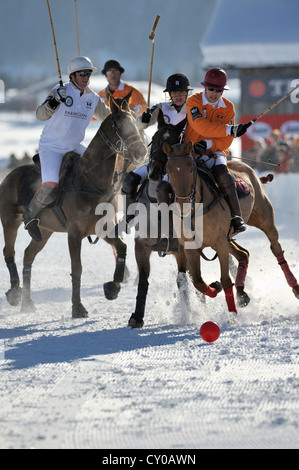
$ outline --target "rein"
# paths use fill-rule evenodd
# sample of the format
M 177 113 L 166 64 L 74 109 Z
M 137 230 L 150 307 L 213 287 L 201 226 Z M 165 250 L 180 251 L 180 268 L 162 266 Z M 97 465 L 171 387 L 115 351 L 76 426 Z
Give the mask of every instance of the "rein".
M 103 141 L 112 149 L 112 152 L 107 155 L 103 160 L 99 161 L 95 164 L 86 170 L 83 170 L 82 165 L 82 158 L 79 159 L 79 166 L 81 173 L 73 177 L 73 181 L 81 177 L 83 177 L 92 188 L 84 188 L 80 187 L 78 188 L 72 187 L 71 190 L 80 192 L 88 194 L 92 194 L 96 196 L 105 194 L 108 190 L 103 190 L 97 187 L 97 185 L 92 182 L 88 175 L 92 171 L 100 165 L 105 163 L 108 159 L 117 153 L 123 154 L 127 150 L 134 144 L 141 140 L 139 135 L 131 135 L 124 141 L 119 132 L 117 126 L 113 117 L 112 118 L 112 127 L 118 139 L 115 143 L 110 140 L 106 135 L 100 126 L 98 132 Z M 112 190 L 111 199 L 116 192 L 113 188 Z M 128 143 L 129 139 L 132 141 Z
M 175 193 L 175 198 L 183 200 L 184 199 L 189 199 L 191 206 L 191 210 L 195 209 L 194 208 L 196 195 L 196 182 L 198 174 L 197 171 L 196 159 L 190 154 L 183 155 L 172 155 L 168 156 L 168 159 L 173 159 L 177 158 L 181 159 L 192 158 L 192 166 L 190 170 L 193 174 L 193 180 L 191 190 L 189 195 L 185 196 L 180 196 Z M 207 207 L 203 208 L 203 215 L 209 212 L 221 199 L 223 195 L 219 193 Z M 197 248 L 198 251 L 204 260 L 209 261 L 214 261 L 218 256 L 217 252 L 211 259 L 206 256 L 201 248 Z M 201 200 L 203 199 L 203 195 L 201 192 Z M 192 217 L 194 217 L 194 213 Z

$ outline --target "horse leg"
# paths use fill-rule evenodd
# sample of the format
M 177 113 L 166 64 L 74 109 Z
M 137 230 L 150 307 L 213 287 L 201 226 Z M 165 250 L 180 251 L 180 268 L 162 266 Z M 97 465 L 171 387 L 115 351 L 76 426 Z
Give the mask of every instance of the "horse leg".
M 150 259 L 151 251 L 145 247 L 145 245 L 139 238 L 135 238 L 135 256 L 139 272 L 139 276 L 137 293 L 135 309 L 129 320 L 128 325 L 134 328 L 142 328 L 144 324 L 143 317 L 144 319 L 145 308 L 148 289 L 149 284 L 148 280 L 150 273 Z
M 237 308 L 235 302 L 233 290 L 233 284 L 229 274 L 229 252 L 230 248 L 229 243 L 226 238 L 220 241 L 219 245 L 214 248 L 217 253 L 218 253 L 218 257 L 220 265 L 220 270 L 221 272 L 220 279 L 225 295 L 228 310 L 230 314 L 228 323 L 231 324 L 236 323 Z
M 110 244 L 115 248 L 116 252 L 116 262 L 113 280 L 104 284 L 104 292 L 106 299 L 110 300 L 114 300 L 117 298 L 121 288 L 121 282 L 123 281 L 125 270 L 126 265 L 125 260 L 126 262 L 127 245 L 122 239 L 118 237 L 114 238 L 110 238 L 106 237 L 105 241 Z
M 15 306 L 19 305 L 22 295 L 22 290 L 20 286 L 20 280 L 17 268 L 15 261 L 15 243 L 18 229 L 21 223 L 21 214 L 15 214 L 17 215 L 7 217 L 3 215 L 1 218 L 3 228 L 4 238 L 4 246 L 3 253 L 6 264 L 9 272 L 10 278 L 10 289 L 6 292 L 6 296 L 7 300 L 10 305 Z
M 36 308 L 34 303 L 31 297 L 31 277 L 32 265 L 37 254 L 43 249 L 53 232 L 47 231 L 49 230 L 40 229 L 42 236 L 42 241 L 38 242 L 33 239 L 27 247 L 24 252 L 23 265 L 23 288 L 22 297 L 21 312 L 27 312 L 25 313 L 35 312 Z
M 298 282 L 291 270 L 284 256 L 284 252 L 280 243 L 279 242 L 279 236 L 278 231 L 275 224 L 274 217 L 274 213 L 272 205 L 269 200 L 265 199 L 266 205 L 265 203 L 263 209 L 260 214 L 255 211 L 252 215 L 248 221 L 248 224 L 256 227 L 262 230 L 270 241 L 270 248 L 273 254 L 276 258 L 278 263 L 282 270 L 289 286 L 291 287 L 295 297 L 299 299 L 299 287 Z
M 81 278 L 82 274 L 81 251 L 82 236 L 79 230 L 74 229 L 68 233 L 68 242 L 69 250 L 71 261 L 71 268 L 72 290 L 72 318 L 84 318 L 88 317 L 88 313 L 81 301 Z
M 245 287 L 245 281 L 247 273 L 248 266 L 249 260 L 249 253 L 246 249 L 242 247 L 233 240 L 230 240 L 230 253 L 236 258 L 238 262 L 238 266 L 235 281 L 235 285 L 237 293 L 237 301 L 239 306 L 243 307 L 247 306 L 250 301 L 250 298 L 244 289 Z
M 185 250 L 185 253 L 187 261 L 187 268 L 190 273 L 194 287 L 200 292 L 206 296 L 214 298 L 222 289 L 221 285 L 217 280 L 209 285 L 202 279 L 201 274 L 200 257 L 200 253 L 196 250 L 187 249 L 189 250 Z
M 186 274 L 187 266 L 186 268 L 187 262 L 185 254 L 184 249 L 180 244 L 178 252 L 174 253 L 176 260 L 178 269 L 177 278 L 177 285 L 179 292 L 179 296 L 181 307 L 183 307 L 189 311 L 191 308 L 189 292 L 188 287 L 187 272 Z

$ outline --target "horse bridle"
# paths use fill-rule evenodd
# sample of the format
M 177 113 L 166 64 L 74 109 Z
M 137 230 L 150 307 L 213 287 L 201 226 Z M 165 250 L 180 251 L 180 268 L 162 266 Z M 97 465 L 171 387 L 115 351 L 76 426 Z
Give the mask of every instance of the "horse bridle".
M 182 159 L 191 158 L 192 160 L 192 165 L 190 171 L 193 175 L 193 179 L 191 189 L 189 194 L 185 196 L 181 196 L 175 193 L 174 193 L 176 198 L 181 200 L 185 199 L 189 199 L 189 200 L 191 204 L 191 209 L 194 209 L 196 193 L 196 177 L 197 179 L 196 163 L 195 158 L 190 154 L 186 154 L 184 155 L 180 155 L 168 156 L 168 159 Z
M 119 130 L 115 121 L 114 117 L 112 115 L 112 127 L 118 139 L 115 143 L 110 140 L 106 135 L 100 126 L 98 131 L 104 141 L 112 150 L 112 152 L 108 154 L 105 158 L 86 170 L 82 170 L 82 162 L 80 158 L 79 164 L 81 171 L 81 175 L 76 175 L 76 178 L 83 176 L 94 189 L 96 192 L 96 194 L 100 194 L 104 192 L 96 186 L 90 179 L 87 174 L 98 166 L 102 164 L 112 156 L 116 153 L 120 153 L 122 154 L 127 150 L 134 144 L 143 140 L 141 138 L 138 134 L 129 136 L 125 141 L 120 134 Z M 131 139 L 130 143 L 126 142 Z M 131 114 L 128 111 L 127 114 Z
M 164 143 L 167 140 L 163 141 L 162 142 L 156 149 L 152 151 L 152 147 L 151 147 L 151 151 L 149 157 L 149 164 L 156 161 L 160 164 L 161 169 L 163 170 L 163 164 L 160 159 L 153 155 L 155 154 L 159 152 L 160 152 L 160 154 L 165 156 L 167 162 L 167 156 L 163 150 L 162 151 L 162 147 Z M 163 127 L 163 130 L 173 131 L 173 128 L 167 125 Z M 152 146 L 153 141 L 148 145 L 150 146 Z
M 141 138 L 139 134 L 129 136 L 125 139 L 121 136 L 118 128 L 114 118 L 112 117 L 112 128 L 118 138 L 118 139 L 115 143 L 110 140 L 105 134 L 101 128 L 100 126 L 99 131 L 99 132 L 101 136 L 107 145 L 114 151 L 112 154 L 107 157 L 108 159 L 114 152 L 118 153 L 123 153 L 136 143 L 137 143 L 143 140 Z M 128 141 L 131 140 L 130 144 Z M 129 114 L 131 113 L 126 113 Z

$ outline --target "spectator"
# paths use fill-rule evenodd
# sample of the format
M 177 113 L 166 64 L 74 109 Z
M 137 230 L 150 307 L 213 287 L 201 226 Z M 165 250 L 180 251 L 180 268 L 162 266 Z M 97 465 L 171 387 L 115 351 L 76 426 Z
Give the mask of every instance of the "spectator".
M 272 161 L 270 162 L 275 162 L 276 160 L 276 149 L 274 141 L 272 137 L 269 137 L 264 140 L 265 142 L 265 148 L 262 154 L 261 155 L 261 161 L 265 162 Z
M 286 142 L 284 141 L 280 141 L 277 145 L 277 160 L 280 165 L 277 170 L 277 173 L 287 173 L 289 170 L 289 165 L 291 153 L 290 148 Z
M 255 160 L 253 161 L 246 161 L 246 163 L 250 166 L 255 169 L 255 168 L 259 170 L 260 165 L 258 165 L 258 162 L 261 162 L 262 155 L 265 150 L 266 146 L 265 142 L 263 138 L 260 138 L 254 142 L 254 146 L 251 148 L 249 152 L 250 156 L 250 160 Z
M 299 172 L 299 136 L 295 136 L 293 143 L 291 147 L 291 152 L 292 154 L 290 160 L 289 171 L 294 172 Z

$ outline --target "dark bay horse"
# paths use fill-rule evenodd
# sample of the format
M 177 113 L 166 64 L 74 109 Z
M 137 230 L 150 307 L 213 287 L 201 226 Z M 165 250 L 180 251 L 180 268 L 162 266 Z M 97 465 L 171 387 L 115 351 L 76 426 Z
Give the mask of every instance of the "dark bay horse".
M 149 179 L 143 185 L 137 197 L 138 203 L 145 206 L 148 216 L 146 222 L 148 229 L 145 237 L 135 236 L 135 258 L 137 263 L 139 275 L 135 308 L 127 324 L 133 328 L 141 328 L 144 324 L 143 320 L 145 311 L 146 301 L 149 284 L 148 280 L 150 275 L 150 259 L 152 252 L 152 247 L 157 244 L 158 239 L 150 235 L 150 231 L 158 233 L 159 230 L 157 217 L 150 217 L 150 208 L 157 207 L 157 201 L 155 197 L 155 188 L 163 173 L 165 167 L 160 162 L 168 159 L 163 150 L 163 143 L 166 141 L 172 145 L 178 142 L 185 125 L 186 119 L 176 125 L 166 124 L 161 109 L 158 116 L 158 128 L 152 139 L 148 170 Z M 180 298 L 184 304 L 188 304 L 188 298 L 186 272 L 186 260 L 183 248 L 177 242 L 177 251 L 170 251 L 175 257 L 178 269 L 177 282 Z
M 100 218 L 96 211 L 97 206 L 102 202 L 115 204 L 115 193 L 116 189 L 114 184 L 115 168 L 116 161 L 120 154 L 125 154 L 128 159 L 136 165 L 142 163 L 147 153 L 147 149 L 142 140 L 128 105 L 129 95 L 122 100 L 112 98 L 110 102 L 111 112 L 101 124 L 96 134 L 81 157 L 74 158 L 71 174 L 65 180 L 61 191 L 62 199 L 61 208 L 65 218 L 65 224 L 54 213 L 54 208 L 47 208 L 42 211 L 39 225 L 42 236 L 42 242 L 38 242 L 32 239 L 24 252 L 23 265 L 23 288 L 20 287 L 20 281 L 15 261 L 15 243 L 19 226 L 22 222 L 22 214 L 25 209 L 24 201 L 20 200 L 20 191 L 24 186 L 24 182 L 36 169 L 35 165 L 26 165 L 17 168 L 7 175 L 0 186 L 0 215 L 3 228 L 5 245 L 3 251 L 5 261 L 9 270 L 11 287 L 6 294 L 8 302 L 12 305 L 18 305 L 21 300 L 21 311 L 36 311 L 35 306 L 31 298 L 31 268 L 37 254 L 43 249 L 53 232 L 67 232 L 69 250 L 71 261 L 72 293 L 72 315 L 75 319 L 88 316 L 87 311 L 81 302 L 80 294 L 82 269 L 81 258 L 81 244 L 83 239 L 96 233 L 95 227 Z M 111 300 L 117 297 L 124 272 L 126 252 L 126 245 L 121 238 L 105 238 L 106 242 L 113 246 L 116 253 L 116 263 L 113 281 L 104 284 L 105 297 Z M 40 186 L 40 174 L 37 172 L 34 189 Z M 69 157 L 72 151 L 64 157 L 64 161 Z M 25 192 L 29 193 L 29 187 L 25 187 Z
M 202 278 L 200 264 L 201 255 L 203 247 L 210 247 L 217 253 L 220 265 L 220 279 L 225 295 L 228 309 L 232 319 L 236 319 L 237 310 L 234 298 L 233 283 L 229 274 L 229 252 L 240 259 L 236 281 L 236 287 L 244 286 L 247 269 L 246 256 L 242 258 L 243 249 L 229 238 L 231 218 L 230 211 L 226 202 L 223 198 L 215 202 L 215 197 L 204 179 L 198 171 L 195 158 L 192 153 L 193 147 L 191 142 L 186 145 L 178 144 L 170 147 L 168 143 L 163 144 L 164 151 L 168 156 L 166 168 L 175 196 L 175 202 L 180 206 L 180 214 L 178 222 L 182 229 L 179 233 L 179 243 L 184 247 L 188 270 L 191 275 L 194 286 L 205 295 L 215 297 L 219 291 L 216 286 L 207 285 Z M 244 220 L 247 224 L 258 228 L 264 232 L 270 241 L 270 248 L 277 260 L 294 295 L 299 299 L 299 286 L 285 259 L 283 250 L 278 240 L 279 236 L 275 224 L 273 207 L 256 173 L 245 163 L 232 161 L 228 165 L 233 172 L 246 183 L 250 191 L 248 197 L 240 199 L 240 203 Z M 196 247 L 192 244 L 190 249 L 186 249 L 186 243 L 194 240 L 193 232 L 195 228 L 194 208 L 190 202 L 191 197 L 194 203 L 203 203 L 203 212 L 201 216 L 201 223 L 202 233 L 199 238 L 200 244 Z M 184 231 L 184 221 L 186 214 L 182 205 L 189 202 L 189 211 L 194 211 L 191 215 L 192 225 L 192 231 Z

